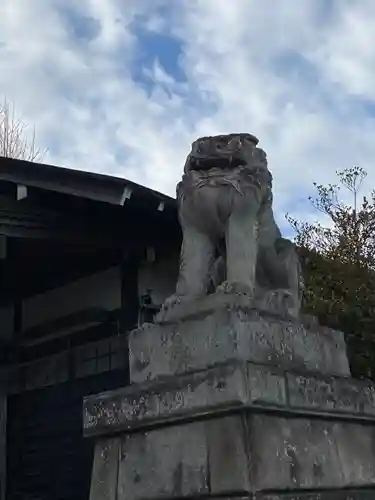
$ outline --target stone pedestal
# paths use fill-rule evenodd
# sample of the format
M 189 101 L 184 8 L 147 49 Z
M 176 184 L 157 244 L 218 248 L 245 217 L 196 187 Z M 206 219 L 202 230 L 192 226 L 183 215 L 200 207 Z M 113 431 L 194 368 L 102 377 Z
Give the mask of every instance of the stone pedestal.
M 84 402 L 84 433 L 96 441 L 90 500 L 140 500 L 198 498 L 243 498 L 269 500 L 368 500 L 375 498 L 375 388 L 369 383 L 351 379 L 342 333 L 323 328 L 308 328 L 299 323 L 280 319 L 241 307 L 225 308 L 203 312 L 197 316 L 167 324 L 149 325 L 132 332 L 129 338 L 131 385 L 119 390 L 88 397 Z

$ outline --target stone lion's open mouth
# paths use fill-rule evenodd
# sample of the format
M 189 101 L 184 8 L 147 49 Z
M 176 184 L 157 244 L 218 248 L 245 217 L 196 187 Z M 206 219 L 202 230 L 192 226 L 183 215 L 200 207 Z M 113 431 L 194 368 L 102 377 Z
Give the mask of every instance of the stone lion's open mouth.
M 227 169 L 233 169 L 246 164 L 244 160 L 238 157 L 231 155 L 217 155 L 219 156 L 205 157 L 191 157 L 189 163 L 189 169 L 194 170 L 208 170 L 216 168 L 224 170 Z
M 244 152 L 251 148 L 255 148 L 258 141 L 256 137 L 250 134 L 229 134 L 207 137 L 203 137 L 195 141 L 192 145 L 192 150 L 188 160 L 187 166 L 189 170 L 209 170 L 214 169 L 231 170 L 246 164 L 244 157 Z

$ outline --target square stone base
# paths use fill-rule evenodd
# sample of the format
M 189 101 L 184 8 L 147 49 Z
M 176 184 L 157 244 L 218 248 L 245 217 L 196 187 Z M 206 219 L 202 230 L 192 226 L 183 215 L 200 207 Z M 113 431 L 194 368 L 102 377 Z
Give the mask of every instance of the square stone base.
M 375 436 L 374 427 L 357 423 L 308 418 L 288 417 L 280 415 L 242 412 L 237 414 L 219 416 L 213 419 L 203 420 L 104 439 L 98 442 L 96 446 L 90 500 L 145 500 L 208 497 L 241 497 L 272 500 L 282 499 L 297 500 L 345 499 L 350 500 L 375 498 Z M 348 488 L 358 492 L 349 494 Z
M 130 361 L 130 374 L 131 382 L 138 383 L 157 378 L 172 376 L 203 369 L 232 360 L 249 361 L 281 367 L 287 370 L 300 370 L 331 375 L 350 376 L 350 372 L 344 337 L 341 332 L 321 327 L 307 327 L 300 322 L 283 320 L 269 315 L 261 314 L 257 311 L 242 307 L 230 308 L 224 307 L 218 310 L 202 312 L 202 315 L 189 320 L 168 324 L 146 325 L 130 333 L 129 341 Z
M 351 380 L 343 333 L 286 319 L 237 306 L 204 311 L 186 320 L 145 326 L 132 332 L 129 339 L 131 385 L 126 388 L 86 398 L 84 404 L 84 433 L 96 440 L 90 500 L 161 500 L 238 498 L 261 500 L 375 500 L 375 389 L 373 384 Z

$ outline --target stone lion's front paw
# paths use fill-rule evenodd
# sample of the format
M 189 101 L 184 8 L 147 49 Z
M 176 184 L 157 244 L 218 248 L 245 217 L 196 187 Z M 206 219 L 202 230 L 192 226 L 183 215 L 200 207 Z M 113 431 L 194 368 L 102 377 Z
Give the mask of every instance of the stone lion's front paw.
M 173 309 L 176 306 L 180 304 L 184 300 L 183 296 L 177 295 L 178 294 L 174 294 L 172 295 L 166 299 L 160 310 L 155 316 L 155 322 L 159 322 L 164 320 L 169 311 Z
M 216 291 L 220 293 L 237 295 L 253 297 L 254 295 L 254 288 L 246 284 L 237 282 L 231 282 L 225 281 L 217 287 Z
M 175 306 L 181 303 L 183 299 L 181 298 L 183 297 L 176 294 L 174 294 L 167 298 L 162 307 L 163 310 L 169 310 Z
M 175 294 L 173 294 L 165 300 L 164 304 L 162 306 L 161 311 L 167 311 L 171 309 L 175 306 L 179 304 L 181 302 L 181 298 L 179 295 Z

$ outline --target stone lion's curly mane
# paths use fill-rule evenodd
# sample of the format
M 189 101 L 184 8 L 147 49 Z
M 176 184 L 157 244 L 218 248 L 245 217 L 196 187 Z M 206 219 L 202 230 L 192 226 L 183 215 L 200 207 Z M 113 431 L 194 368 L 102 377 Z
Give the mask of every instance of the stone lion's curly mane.
M 192 146 L 192 151 L 187 158 L 184 169 L 184 174 L 181 181 L 177 185 L 177 201 L 182 204 L 186 196 L 194 196 L 201 187 L 213 187 L 217 189 L 223 186 L 232 186 L 241 194 L 247 196 L 254 196 L 254 186 L 263 192 L 264 203 L 268 205 L 272 205 L 272 175 L 268 168 L 267 156 L 264 150 L 255 146 L 255 141 L 246 140 L 247 135 L 253 138 L 250 134 L 231 134 L 233 137 L 238 136 L 237 148 L 233 149 L 233 164 L 230 163 L 230 156 L 227 152 L 228 162 L 225 158 L 220 158 L 220 152 L 213 151 L 206 156 L 197 154 L 197 140 Z M 213 167 L 209 168 L 199 168 L 199 161 L 208 163 L 211 159 Z M 207 137 L 199 139 L 200 142 L 211 141 L 217 138 Z M 225 153 L 225 147 L 224 149 L 223 157 Z M 217 161 L 221 159 L 225 161 Z

